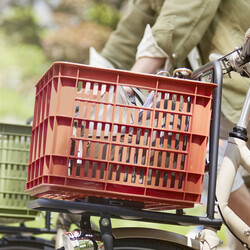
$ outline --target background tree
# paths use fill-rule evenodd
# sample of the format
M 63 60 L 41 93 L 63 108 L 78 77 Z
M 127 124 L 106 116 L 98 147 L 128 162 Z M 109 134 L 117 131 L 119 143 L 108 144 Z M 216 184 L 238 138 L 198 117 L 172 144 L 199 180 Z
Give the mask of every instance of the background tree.
M 106 42 L 110 34 L 117 24 L 127 5 L 127 0 L 52 0 L 2 0 L 0 3 L 0 52 L 1 56 L 0 65 L 0 121 L 11 122 L 19 122 L 23 123 L 26 119 L 33 115 L 35 88 L 36 83 L 54 61 L 61 60 L 82 63 L 87 63 L 89 55 L 89 47 L 93 45 L 99 52 Z
M 87 63 L 89 47 L 94 46 L 97 50 L 101 50 L 106 42 L 112 30 L 116 28 L 117 23 L 120 18 L 120 10 L 115 8 L 116 5 L 111 5 L 105 1 L 89 1 L 75 0 L 77 1 L 63 0 L 53 10 L 53 23 L 55 28 L 50 29 L 43 38 L 42 45 L 47 57 L 53 60 L 63 60 L 76 62 Z

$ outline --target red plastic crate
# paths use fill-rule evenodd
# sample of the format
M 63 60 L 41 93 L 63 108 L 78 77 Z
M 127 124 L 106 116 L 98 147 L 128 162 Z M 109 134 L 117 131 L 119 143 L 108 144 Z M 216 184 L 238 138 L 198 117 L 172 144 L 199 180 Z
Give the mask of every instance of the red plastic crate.
M 143 202 L 146 208 L 157 209 L 165 209 L 193 207 L 195 203 L 200 203 L 205 165 L 206 148 L 210 124 L 212 95 L 215 84 L 154 75 L 142 74 L 119 70 L 97 68 L 85 65 L 62 62 L 55 62 L 36 85 L 36 94 L 27 182 L 27 190 L 34 196 L 47 198 L 71 200 L 84 198 L 88 196 L 105 197 Z M 147 92 L 155 91 L 153 107 L 142 107 L 126 104 L 118 99 L 122 85 L 135 87 Z

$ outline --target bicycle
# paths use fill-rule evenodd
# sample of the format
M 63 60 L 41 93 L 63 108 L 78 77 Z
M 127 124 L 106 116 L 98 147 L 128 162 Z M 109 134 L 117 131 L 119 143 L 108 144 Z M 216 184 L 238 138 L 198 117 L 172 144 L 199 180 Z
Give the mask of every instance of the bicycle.
M 48 211 L 78 214 L 82 215 L 80 225 L 82 230 L 66 235 L 67 249 L 73 249 L 72 245 L 82 243 L 81 249 L 104 249 L 108 250 L 117 249 L 208 249 L 214 249 L 221 243 L 215 232 L 222 226 L 222 220 L 215 217 L 215 204 L 219 209 L 225 222 L 231 227 L 239 239 L 249 248 L 249 227 L 237 219 L 235 220 L 243 227 L 231 223 L 231 218 L 224 212 L 228 209 L 226 205 L 230 192 L 230 186 L 224 197 L 220 187 L 216 189 L 220 109 L 223 72 L 228 74 L 233 71 L 249 76 L 249 70 L 246 65 L 250 60 L 250 48 L 249 29 L 242 48 L 238 48 L 229 54 L 207 64 L 193 72 L 192 80 L 200 80 L 209 75 L 211 76 L 211 82 L 219 85 L 213 91 L 213 106 L 212 121 L 210 129 L 209 172 L 210 173 L 206 217 L 190 216 L 184 215 L 182 207 L 191 206 L 187 201 L 180 200 L 176 209 L 176 214 L 157 212 L 144 209 L 142 202 L 120 199 L 97 197 L 93 197 L 94 192 L 88 194 L 84 200 L 76 196 L 80 193 L 77 189 L 70 189 L 76 192 L 75 196 L 69 191 L 64 193 L 61 187 L 68 180 L 54 176 L 55 186 L 35 188 L 36 182 L 50 183 L 47 177 L 36 176 L 35 164 L 41 163 L 48 168 L 48 162 L 52 159 L 57 162 L 57 166 L 68 164 L 67 175 L 80 176 L 81 157 L 82 145 L 77 148 L 77 140 L 71 144 L 71 161 L 67 162 L 63 157 L 59 163 L 59 156 L 50 158 L 46 156 L 34 161 L 35 163 L 30 165 L 30 170 L 27 187 L 35 195 L 43 197 L 29 203 L 29 208 Z M 188 239 L 187 237 L 169 232 L 145 228 L 134 228 L 112 229 L 111 218 L 124 218 L 133 220 L 180 225 L 202 225 L 206 228 L 201 232 L 199 239 Z M 248 91 L 241 118 L 238 125 L 230 135 L 228 147 L 237 147 L 238 152 L 229 149 L 226 153 L 226 157 L 232 157 L 232 152 L 239 155 L 242 147 L 246 155 L 245 166 L 249 173 L 249 152 L 245 145 L 246 137 L 246 126 L 249 119 L 249 105 L 250 91 Z M 73 138 L 77 138 L 75 130 L 80 127 L 80 137 L 90 128 L 74 122 L 77 118 L 62 122 L 60 117 L 44 119 L 48 122 L 42 128 L 55 125 L 54 120 L 65 126 L 69 123 L 73 125 Z M 54 86 L 55 82 L 51 75 L 55 73 L 60 78 L 58 64 L 52 70 L 47 72 L 44 78 Z M 96 215 L 100 216 L 99 226 L 100 230 L 94 231 L 91 225 L 90 217 Z M 219 184 L 225 173 L 225 162 L 222 163 L 219 176 Z M 41 81 L 38 85 L 38 91 L 47 93 L 48 89 L 44 90 Z M 73 82 L 71 75 L 73 69 L 67 71 L 67 80 Z M 34 138 L 39 139 L 39 129 L 34 130 Z M 52 111 L 45 108 L 42 112 L 42 116 Z M 189 126 L 189 119 L 185 119 L 184 127 Z M 65 201 L 69 197 L 78 198 L 73 201 Z M 132 171 L 130 175 L 136 179 L 136 173 Z M 79 107 L 75 111 L 75 117 L 78 117 Z M 121 171 L 118 167 L 115 174 L 120 175 Z M 38 129 L 41 118 L 39 114 L 37 125 Z M 63 200 L 49 199 L 58 196 Z M 98 96 L 98 91 L 93 91 L 93 96 Z M 37 153 L 36 149 L 31 155 L 31 159 Z M 179 175 L 179 187 L 183 177 Z M 153 110 L 145 107 L 146 113 Z M 90 88 L 85 94 L 92 93 Z M 216 203 L 215 191 L 219 202 Z M 93 141 L 89 140 L 88 148 Z M 235 161 L 235 166 L 238 167 L 239 163 Z M 233 182 L 234 174 L 229 181 Z M 130 131 L 125 129 L 124 135 Z M 58 144 L 52 149 L 56 151 Z M 78 151 L 75 157 L 75 147 Z M 65 85 L 70 86 L 63 79 Z M 57 87 L 50 91 L 57 91 Z M 160 208 L 153 205 L 153 209 Z M 41 144 L 44 145 L 44 141 L 40 140 Z M 81 79 L 80 73 L 76 73 Z M 78 86 L 78 92 L 82 86 Z M 95 168 L 95 172 L 101 169 Z M 175 186 L 175 182 L 169 185 Z M 82 175 L 88 176 L 86 172 Z M 95 99 L 91 102 L 95 104 Z M 187 101 L 187 111 L 189 105 Z M 59 66 L 63 68 L 64 64 Z M 157 177 L 155 177 L 157 186 Z

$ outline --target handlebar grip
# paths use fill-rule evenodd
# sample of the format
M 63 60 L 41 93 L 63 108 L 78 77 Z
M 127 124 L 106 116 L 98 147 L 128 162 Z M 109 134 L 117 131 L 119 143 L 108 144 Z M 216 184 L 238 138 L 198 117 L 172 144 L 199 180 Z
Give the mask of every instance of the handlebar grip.
M 242 50 L 242 54 L 243 58 L 247 58 L 250 57 L 250 28 L 249 28 L 246 33 L 245 36 L 245 37 Z

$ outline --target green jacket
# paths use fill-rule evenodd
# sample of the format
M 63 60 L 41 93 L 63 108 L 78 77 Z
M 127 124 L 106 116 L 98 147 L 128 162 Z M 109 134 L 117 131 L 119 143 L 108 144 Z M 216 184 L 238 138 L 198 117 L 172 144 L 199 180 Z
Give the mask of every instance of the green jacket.
M 204 64 L 208 61 L 209 54 L 213 52 L 223 54 L 229 53 L 234 47 L 242 45 L 245 33 L 250 26 L 250 20 L 249 16 L 250 10 L 250 0 L 193 0 L 189 1 L 185 0 L 131 0 L 129 10 L 120 22 L 116 30 L 111 35 L 109 40 L 103 50 L 102 55 L 112 63 L 117 68 L 125 69 L 129 70 L 134 63 L 137 47 L 143 36 L 146 25 L 150 24 L 153 35 L 157 43 L 170 57 L 173 68 L 180 67 L 190 51 L 194 46 L 198 46 Z M 227 118 L 235 124 L 239 117 L 241 108 L 243 104 L 245 95 L 249 85 L 249 79 L 245 79 L 236 74 L 232 74 L 232 79 L 224 78 L 222 102 L 222 111 Z

